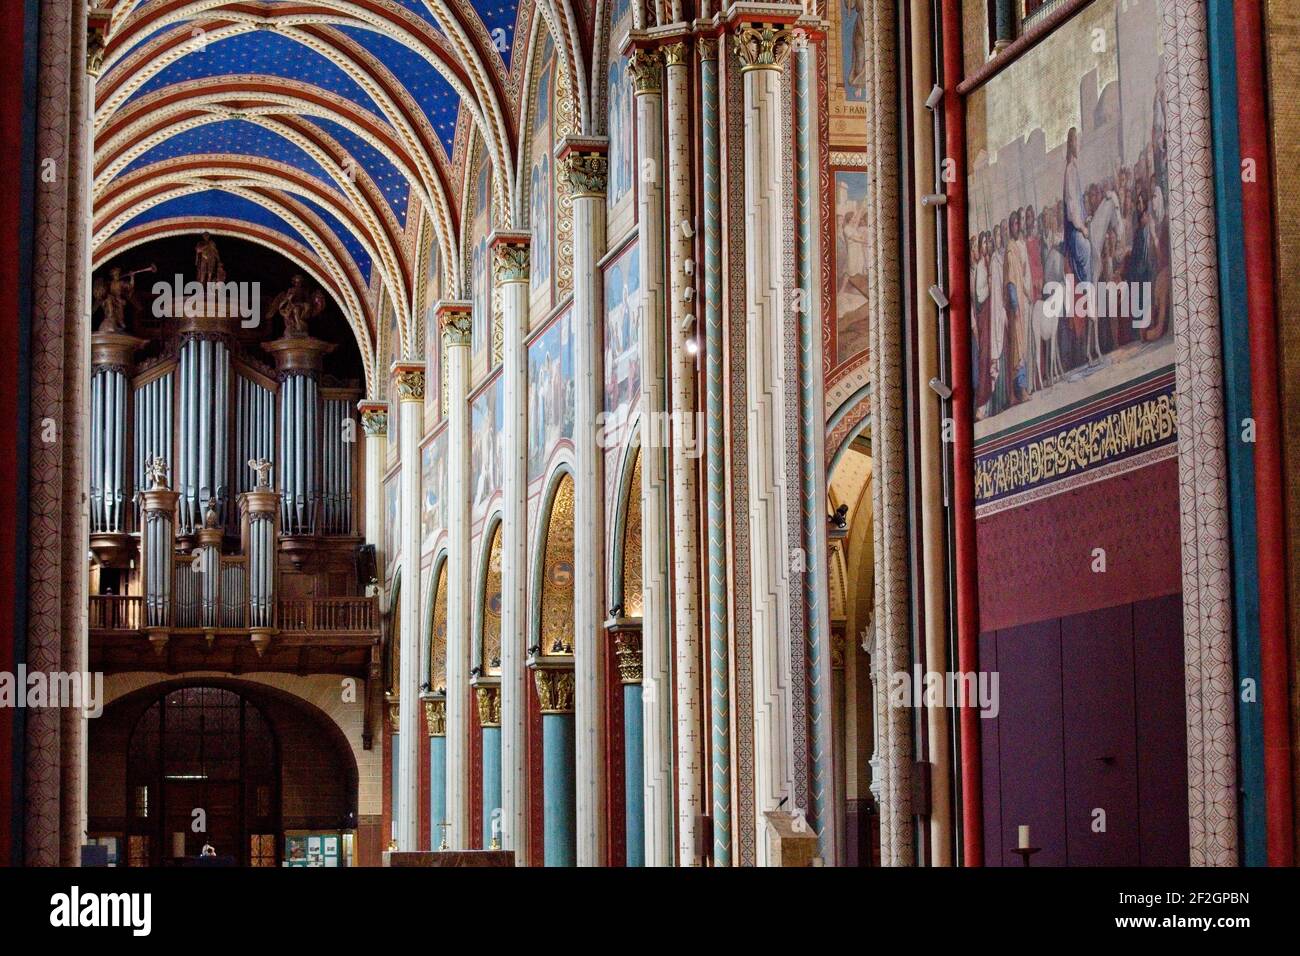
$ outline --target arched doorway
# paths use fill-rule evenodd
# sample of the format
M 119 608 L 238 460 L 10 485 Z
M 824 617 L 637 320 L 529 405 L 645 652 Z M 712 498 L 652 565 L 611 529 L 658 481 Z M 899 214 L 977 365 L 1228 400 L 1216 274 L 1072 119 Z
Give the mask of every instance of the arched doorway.
M 276 866 L 280 855 L 280 759 L 278 738 L 261 709 L 241 694 L 223 687 L 196 686 L 179 688 L 154 701 L 138 719 L 130 739 L 127 772 L 127 803 L 131 817 L 128 850 L 128 865 L 157 865 L 197 856 L 205 843 L 245 866 Z

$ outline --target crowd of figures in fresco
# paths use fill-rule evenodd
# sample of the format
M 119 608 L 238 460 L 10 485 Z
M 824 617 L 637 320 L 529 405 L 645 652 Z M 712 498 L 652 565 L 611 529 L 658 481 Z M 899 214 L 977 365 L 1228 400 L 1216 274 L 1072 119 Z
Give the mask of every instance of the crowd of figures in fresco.
M 990 418 L 1063 379 L 1085 375 L 1109 363 L 1117 353 L 1131 354 L 1133 345 L 1159 341 L 1169 332 L 1169 239 L 1166 204 L 1167 182 L 1163 103 L 1155 96 L 1150 142 L 1133 165 L 1116 166 L 1111 174 L 1084 185 L 1079 174 L 1079 131 L 1071 127 L 1066 139 L 1060 200 L 1037 209 L 1031 204 L 1011 209 L 991 227 L 970 237 L 971 275 L 972 376 L 978 420 Z M 1123 291 L 1122 308 L 1114 308 L 1120 297 L 1108 294 L 1107 287 Z

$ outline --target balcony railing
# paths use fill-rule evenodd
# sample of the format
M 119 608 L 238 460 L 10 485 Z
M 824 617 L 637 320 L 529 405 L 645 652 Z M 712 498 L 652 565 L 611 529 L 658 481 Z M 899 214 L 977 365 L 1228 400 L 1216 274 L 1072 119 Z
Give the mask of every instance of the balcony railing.
M 327 597 L 277 601 L 277 628 L 282 631 L 293 632 L 351 634 L 372 634 L 378 630 L 379 617 L 375 597 Z M 91 595 L 89 603 L 89 626 L 90 630 L 131 631 L 143 629 L 143 596 Z M 172 630 L 200 630 L 196 621 L 189 620 L 187 613 L 179 606 L 183 600 L 174 596 Z M 241 629 L 246 618 L 241 607 L 237 612 L 228 607 L 223 609 L 221 630 Z
M 142 627 L 143 615 L 143 596 L 105 595 L 95 595 L 90 597 L 89 612 L 89 629 L 94 630 L 137 630 Z
M 375 599 L 366 597 L 331 597 L 325 598 L 282 600 L 278 601 L 278 626 L 281 631 L 327 631 L 333 633 L 371 633 L 379 627 Z

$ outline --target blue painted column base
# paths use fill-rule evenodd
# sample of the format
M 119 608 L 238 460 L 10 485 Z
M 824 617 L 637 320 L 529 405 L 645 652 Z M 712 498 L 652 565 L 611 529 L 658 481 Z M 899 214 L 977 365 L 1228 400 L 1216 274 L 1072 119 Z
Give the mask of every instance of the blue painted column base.
M 625 802 L 626 864 L 630 867 L 644 867 L 645 851 L 644 824 L 644 789 L 642 684 L 624 684 L 623 691 Z
M 573 712 L 566 713 L 542 713 L 544 866 L 576 866 L 575 720 Z
M 486 726 L 481 729 L 482 739 L 482 848 L 489 849 L 500 844 L 501 770 L 501 730 L 499 726 Z

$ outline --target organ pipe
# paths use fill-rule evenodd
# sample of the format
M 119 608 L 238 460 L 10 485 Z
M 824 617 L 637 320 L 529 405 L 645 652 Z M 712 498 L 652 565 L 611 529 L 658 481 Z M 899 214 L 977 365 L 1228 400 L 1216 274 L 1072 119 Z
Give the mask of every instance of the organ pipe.
M 128 486 L 127 419 L 129 413 L 127 380 L 133 368 L 135 351 L 146 341 L 123 333 L 99 331 L 93 334 L 91 350 L 92 377 L 90 390 L 89 489 L 91 548 L 102 565 L 120 567 L 126 565 L 135 546 L 128 536 L 124 520 L 124 503 Z

